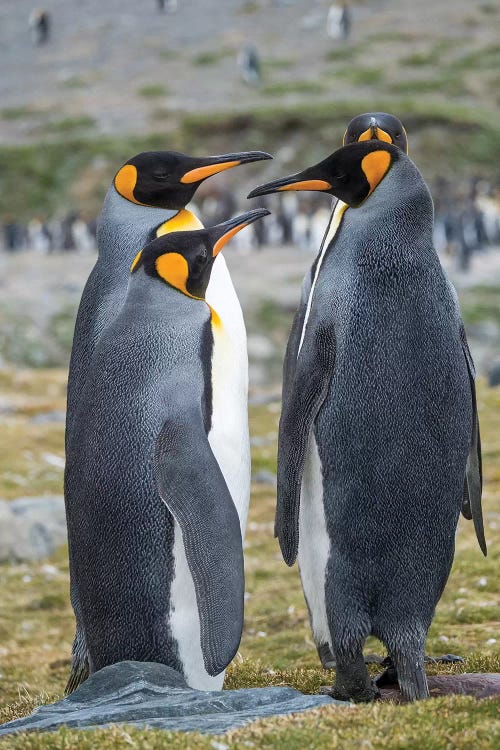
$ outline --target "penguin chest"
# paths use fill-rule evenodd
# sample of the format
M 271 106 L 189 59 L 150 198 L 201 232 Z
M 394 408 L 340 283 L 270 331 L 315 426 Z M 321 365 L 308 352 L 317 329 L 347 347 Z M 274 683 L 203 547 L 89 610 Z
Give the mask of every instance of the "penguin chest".
M 247 403 L 247 381 L 243 374 L 247 368 L 246 347 L 243 353 L 240 347 L 234 345 L 234 340 L 226 329 L 221 319 L 213 312 L 212 319 L 213 346 L 211 368 L 212 402 L 211 423 L 208 440 L 224 477 L 239 516 L 242 534 L 244 534 L 248 509 L 250 486 L 250 454 Z
M 239 302 L 223 257 L 219 255 L 215 261 L 205 299 L 213 310 L 212 319 L 213 344 L 211 366 L 212 404 L 211 425 L 208 435 L 210 445 L 219 465 L 239 515 L 243 535 L 245 530 L 250 490 L 250 450 L 248 424 L 248 363 L 245 326 Z

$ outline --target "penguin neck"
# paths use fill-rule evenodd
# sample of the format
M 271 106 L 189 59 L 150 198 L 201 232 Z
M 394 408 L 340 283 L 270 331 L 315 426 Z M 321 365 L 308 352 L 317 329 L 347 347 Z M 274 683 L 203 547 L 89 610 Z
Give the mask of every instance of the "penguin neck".
M 142 249 L 147 242 L 154 238 L 156 228 L 176 215 L 179 211 L 172 209 L 167 209 L 144 206 L 132 203 L 121 196 L 111 184 L 105 198 L 97 229 L 97 241 L 99 258 L 105 260 L 113 268 L 115 273 L 126 269 L 127 273 L 137 252 Z
M 397 164 L 391 179 L 385 179 L 361 207 L 346 211 L 346 218 L 354 223 L 353 231 L 363 238 L 361 242 L 353 244 L 353 251 L 357 265 L 373 272 L 389 272 L 396 275 L 422 268 L 437 261 L 437 255 L 433 245 L 433 203 L 428 189 L 424 181 L 409 159 Z
M 131 274 L 127 293 L 126 304 L 135 305 L 141 307 L 141 317 L 150 309 L 157 318 L 158 305 L 163 307 L 169 316 L 173 307 L 178 311 L 188 310 L 190 305 L 196 305 L 210 311 L 210 307 L 203 298 L 189 296 L 157 277 L 152 277 L 145 272 L 144 268 L 140 267 L 137 271 Z

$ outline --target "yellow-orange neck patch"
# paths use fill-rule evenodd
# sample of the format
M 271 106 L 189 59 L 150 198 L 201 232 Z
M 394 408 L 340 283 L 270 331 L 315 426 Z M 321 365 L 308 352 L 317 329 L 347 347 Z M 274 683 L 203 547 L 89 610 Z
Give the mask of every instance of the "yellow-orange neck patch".
M 114 181 L 115 187 L 118 193 L 128 200 L 139 205 L 146 205 L 139 202 L 134 196 L 133 191 L 135 188 L 137 181 L 137 171 L 136 167 L 130 164 L 127 164 L 120 169 L 116 176 Z
M 200 181 L 208 177 L 241 164 L 239 160 L 231 161 L 199 167 L 191 170 L 184 174 L 179 182 L 186 184 L 189 184 Z
M 156 231 L 156 237 L 159 237 L 171 232 L 196 230 L 204 228 L 200 220 L 191 212 L 185 209 L 183 209 L 170 219 L 164 222 Z
M 382 150 L 379 150 L 368 153 L 361 161 L 361 167 L 370 186 L 370 190 L 369 195 L 376 188 L 387 172 L 391 163 L 391 155 L 386 151 Z
M 142 253 L 142 250 L 140 250 L 136 255 L 134 259 L 130 268 L 130 272 L 133 272 L 137 266 L 141 257 Z

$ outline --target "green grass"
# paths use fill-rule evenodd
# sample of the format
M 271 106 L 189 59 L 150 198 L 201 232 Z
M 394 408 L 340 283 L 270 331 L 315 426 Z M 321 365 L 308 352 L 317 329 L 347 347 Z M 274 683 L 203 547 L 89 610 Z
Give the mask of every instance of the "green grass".
M 325 85 L 317 81 L 295 81 L 278 82 L 268 84 L 262 87 L 261 92 L 267 96 L 280 96 L 288 94 L 321 94 L 325 89 Z
M 229 748 L 270 748 L 277 750 L 312 748 L 415 750 L 492 749 L 500 745 L 498 718 L 499 700 L 477 701 L 469 697 L 451 696 L 409 706 L 378 704 L 349 708 L 327 707 L 294 716 L 264 720 L 217 739 Z M 333 675 L 319 668 L 296 566 L 290 569 L 282 562 L 272 530 L 275 499 L 272 487 L 254 484 L 246 541 L 246 607 L 244 632 L 238 656 L 228 670 L 224 687 L 291 685 L 311 694 L 332 681 Z M 60 698 L 68 672 L 74 619 L 69 603 L 69 577 L 66 550 L 62 549 L 49 560 L 55 571 L 44 562 L 0 567 L 1 606 L 0 611 L 0 722 L 29 713 L 38 704 Z M 493 526 L 500 508 L 500 444 L 497 431 L 500 414 L 500 389 L 488 389 L 481 381 L 478 394 L 484 453 L 484 505 L 489 556 L 481 556 L 470 521 L 460 520 L 454 566 L 428 637 L 428 653 L 458 653 L 467 657 L 464 664 L 428 666 L 428 673 L 443 674 L 471 671 L 500 671 L 500 646 L 489 641 L 498 637 L 500 585 L 498 567 L 500 560 L 500 528 Z M 32 425 L 29 417 L 46 410 L 63 408 L 65 377 L 63 370 L 5 370 L 0 370 L 0 398 L 15 407 L 5 421 L 8 432 L 0 458 L 0 497 L 60 491 L 61 484 L 44 475 L 43 451 L 63 453 L 62 425 Z M 85 750 L 96 747 L 104 749 L 214 748 L 211 737 L 117 727 L 93 732 L 61 729 L 57 733 L 24 735 L 0 739 L 1 750 Z M 279 414 L 278 402 L 250 408 L 251 434 L 266 439 L 253 448 L 253 465 L 275 470 L 275 443 Z M 285 322 L 284 313 L 265 305 L 257 315 L 277 334 Z M 11 472 L 31 478 L 29 488 L 12 487 L 9 478 Z M 383 655 L 383 647 L 374 639 L 369 639 L 366 651 Z M 373 675 L 380 669 L 375 665 L 369 668 Z
M 140 87 L 137 91 L 139 95 L 145 98 L 156 98 L 165 96 L 168 92 L 167 88 L 161 84 L 151 84 Z
M 57 120 L 52 120 L 38 127 L 37 132 L 45 134 L 54 134 L 62 136 L 67 135 L 74 135 L 76 132 L 83 131 L 94 128 L 96 123 L 92 117 L 83 115 L 78 117 L 68 117 Z
M 0 110 L 0 118 L 7 121 L 13 121 L 20 120 L 41 114 L 30 107 L 26 106 L 27 107 L 13 107 L 5 108 Z
M 219 49 L 221 50 L 216 50 L 201 52 L 192 57 L 192 63 L 197 66 L 215 65 L 234 53 L 229 49 Z
M 364 99 L 329 101 L 327 80 L 302 82 L 308 102 L 285 106 L 265 102 L 272 96 L 262 96 L 262 103 L 247 110 L 230 114 L 218 112 L 197 113 L 183 116 L 161 110 L 152 120 L 159 124 L 167 116 L 170 125 L 177 120 L 178 127 L 169 131 L 168 148 L 197 154 L 218 153 L 248 149 L 278 150 L 286 138 L 297 137 L 304 163 L 316 161 L 332 151 L 332 138 L 339 143 L 348 121 L 355 115 L 374 107 Z M 95 161 L 108 164 L 110 181 L 119 165 L 140 151 L 166 148 L 165 133 L 158 124 L 158 132 L 142 137 L 81 137 L 80 126 L 85 130 L 85 121 L 77 120 L 76 134 L 70 126 L 62 138 L 60 133 L 50 132 L 51 140 L 25 146 L 0 147 L 0 218 L 7 214 L 26 219 L 39 212 L 48 215 L 72 208 L 71 188 Z M 431 127 L 440 133 L 431 145 L 422 137 L 412 146 L 412 158 L 431 175 L 437 173 L 457 179 L 473 169 L 487 177 L 496 177 L 495 162 L 490 155 L 500 149 L 500 134 L 493 111 L 462 106 L 437 97 L 435 93 L 412 98 L 406 84 L 398 97 L 384 96 L 377 100 L 377 109 L 397 113 L 405 123 L 411 140 Z M 96 212 L 104 196 L 101 168 L 96 181 L 96 189 L 79 208 L 92 214 Z M 320 85 L 323 95 L 313 99 L 311 95 Z M 293 92 L 294 83 L 281 89 L 282 93 Z M 381 72 L 376 70 L 370 74 L 377 79 Z M 305 136 L 313 131 L 314 139 Z M 355 76 L 366 74 L 355 72 Z

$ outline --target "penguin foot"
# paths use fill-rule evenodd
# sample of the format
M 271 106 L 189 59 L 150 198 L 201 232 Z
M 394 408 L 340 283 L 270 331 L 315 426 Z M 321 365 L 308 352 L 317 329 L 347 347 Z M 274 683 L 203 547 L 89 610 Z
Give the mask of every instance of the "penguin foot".
M 335 658 L 332 652 L 328 643 L 323 643 L 317 647 L 317 652 L 322 665 L 323 669 L 328 670 L 334 670 L 336 666 Z
M 397 671 L 391 658 L 387 657 L 379 663 L 385 668 L 384 671 L 374 679 L 375 684 L 378 688 L 398 686 L 398 676 Z M 464 658 L 453 654 L 445 654 L 445 655 L 434 657 L 427 655 L 425 657 L 425 662 L 430 663 L 446 663 L 444 664 L 464 662 Z
M 328 670 L 336 670 L 336 663 L 334 655 L 328 643 L 324 643 L 317 647 L 317 650 L 323 669 Z M 366 665 L 373 664 L 383 665 L 384 660 L 383 658 L 375 654 L 368 654 L 362 658 L 364 658 L 364 662 Z
M 386 657 L 382 662 L 382 664 L 385 668 L 383 672 L 375 678 L 374 682 L 377 688 L 380 688 L 392 686 L 398 686 L 398 678 L 397 671 L 390 657 Z
M 370 686 L 366 686 L 363 690 L 356 691 L 351 693 L 344 689 L 335 685 L 331 686 L 321 686 L 319 690 L 320 694 L 328 696 L 336 700 L 360 703 L 371 702 L 381 697 L 381 693 L 372 681 Z

